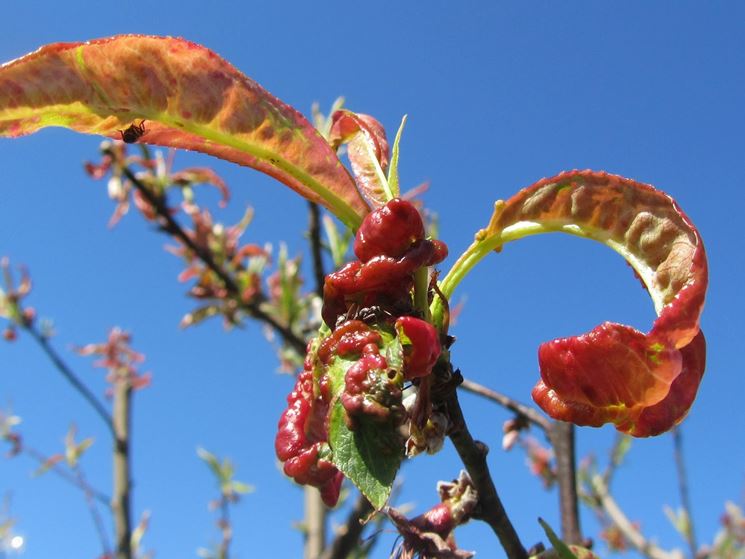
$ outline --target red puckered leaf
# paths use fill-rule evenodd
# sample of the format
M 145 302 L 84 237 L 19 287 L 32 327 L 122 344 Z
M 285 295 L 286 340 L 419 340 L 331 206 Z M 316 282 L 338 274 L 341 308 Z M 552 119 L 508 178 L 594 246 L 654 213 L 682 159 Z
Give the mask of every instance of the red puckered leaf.
M 307 199 L 321 203 L 347 224 L 356 227 L 369 209 L 357 190 L 355 183 L 332 149 L 303 116 L 276 98 L 211 51 L 199 45 L 177 38 L 126 35 L 80 43 L 55 43 L 0 67 L 0 136 L 14 137 L 32 133 L 46 126 L 64 126 L 80 132 L 121 138 L 121 131 L 144 120 L 144 133 L 136 141 L 199 151 L 257 169 L 285 183 Z
M 336 147 L 342 144 L 347 144 L 349 159 L 360 190 L 374 207 L 379 207 L 383 205 L 389 200 L 387 180 L 385 174 L 390 159 L 389 146 L 383 126 L 375 119 L 368 115 L 355 113 L 345 110 L 341 110 L 334 113 L 329 143 Z
M 469 269 L 492 249 L 499 250 L 507 242 L 538 233 L 563 232 L 599 241 L 622 255 L 640 277 L 653 300 L 658 317 L 647 334 L 620 324 L 606 323 L 581 336 L 556 340 L 542 345 L 539 351 L 541 379 L 533 390 L 533 398 L 551 417 L 583 425 L 597 426 L 612 421 L 620 431 L 637 436 L 655 435 L 670 429 L 684 418 L 693 401 L 704 370 L 705 344 L 699 325 L 708 280 L 707 265 L 703 244 L 696 229 L 672 198 L 651 186 L 607 173 L 590 171 L 570 171 L 538 182 L 522 190 L 506 202 L 498 202 L 488 227 L 479 232 L 474 243 L 458 261 L 442 282 L 441 289 L 447 297 Z M 435 304 L 434 316 L 442 315 Z
M 490 226 L 501 230 L 523 221 L 532 221 L 603 241 L 623 255 L 640 275 L 653 299 L 659 316 L 648 335 L 621 324 L 606 323 L 581 336 L 561 339 L 542 345 L 539 351 L 541 379 L 532 393 L 536 402 L 553 417 L 583 425 L 599 425 L 611 421 L 621 431 L 637 436 L 655 435 L 668 430 L 683 419 L 693 401 L 704 369 L 705 345 L 699 326 L 707 282 L 707 269 L 703 245 L 695 228 L 670 197 L 650 186 L 612 175 L 586 171 L 566 173 L 537 183 L 510 199 Z

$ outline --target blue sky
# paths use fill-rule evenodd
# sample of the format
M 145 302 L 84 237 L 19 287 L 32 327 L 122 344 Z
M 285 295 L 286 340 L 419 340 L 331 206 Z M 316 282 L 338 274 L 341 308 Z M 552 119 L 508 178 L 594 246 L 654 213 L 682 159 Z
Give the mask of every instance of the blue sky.
M 742 502 L 745 468 L 741 400 L 745 391 L 742 358 L 741 232 L 745 74 L 745 9 L 741 3 L 376 2 L 159 2 L 95 3 L 46 1 L 4 5 L 0 60 L 10 60 L 49 42 L 76 41 L 126 32 L 182 36 L 210 47 L 283 100 L 308 114 L 313 100 L 326 107 L 341 93 L 350 109 L 375 115 L 392 135 L 403 113 L 409 115 L 400 166 L 404 187 L 432 181 L 424 201 L 440 215 L 442 237 L 453 255 L 442 265 L 445 271 L 488 218 L 492 203 L 545 176 L 573 168 L 603 169 L 653 184 L 675 197 L 700 229 L 708 252 L 711 280 L 703 324 L 708 343 L 708 364 L 699 397 L 683 427 L 699 541 L 711 541 L 726 499 Z M 95 158 L 100 139 L 51 128 L 23 140 L 0 140 L 0 253 L 29 266 L 36 284 L 30 303 L 56 323 L 56 345 L 98 392 L 104 389 L 102 374 L 67 350 L 70 345 L 102 340 L 113 324 L 130 330 L 154 377 L 153 387 L 137 395 L 134 443 L 135 511 L 151 510 L 154 517 L 145 543 L 164 558 L 195 556 L 195 549 L 217 538 L 206 503 L 214 494 L 211 477 L 194 452 L 198 444 L 237 462 L 239 478 L 257 486 L 234 513 L 235 557 L 300 557 L 302 536 L 291 527 L 302 515 L 302 492 L 281 476 L 272 451 L 275 426 L 293 380 L 277 373 L 277 360 L 257 326 L 225 333 L 218 321 L 185 332 L 178 329 L 179 318 L 193 306 L 176 280 L 180 262 L 162 250 L 165 240 L 133 214 L 112 231 L 105 226 L 113 209 L 103 182 L 93 182 L 82 172 L 82 162 Z M 622 259 L 602 246 L 572 238 L 546 236 L 524 240 L 481 264 L 457 291 L 466 304 L 455 331 L 454 361 L 468 377 L 525 401 L 537 377 L 536 349 L 542 341 L 585 331 L 607 319 L 647 329 L 654 318 L 652 304 Z M 51 453 L 59 449 L 70 421 L 98 440 L 83 463 L 92 482 L 106 489 L 111 484 L 106 433 L 95 416 L 27 340 L 0 345 L 0 403 L 19 413 L 26 442 Z M 0 460 L 0 493 L 12 491 L 12 510 L 27 541 L 24 558 L 97 557 L 97 540 L 80 495 L 51 476 L 30 480 L 31 462 Z M 304 249 L 305 204 L 293 192 L 252 171 L 193 154 L 178 154 L 176 166 L 213 165 L 233 189 L 234 201 L 220 219 L 234 222 L 248 204 L 257 212 L 245 239 L 261 243 L 287 241 L 291 255 Z M 507 509 L 527 546 L 542 538 L 537 515 L 558 526 L 555 493 L 546 494 L 525 467 L 523 454 L 499 451 L 504 410 L 463 395 L 464 410 L 475 436 L 491 446 L 490 464 Z M 664 546 L 681 545 L 662 513 L 662 504 L 678 505 L 670 436 L 636 441 L 614 488 L 625 511 Z M 436 501 L 435 481 L 457 476 L 458 459 L 448 445 L 439 456 L 418 458 L 403 468 L 401 502 L 414 503 L 419 512 Z M 459 532 L 459 543 L 485 557 L 500 556 L 490 531 L 475 523 Z M 614 430 L 579 430 L 580 453 L 605 456 Z M 394 536 L 386 532 L 375 557 L 387 557 Z M 582 511 L 589 533 L 595 529 L 591 513 Z

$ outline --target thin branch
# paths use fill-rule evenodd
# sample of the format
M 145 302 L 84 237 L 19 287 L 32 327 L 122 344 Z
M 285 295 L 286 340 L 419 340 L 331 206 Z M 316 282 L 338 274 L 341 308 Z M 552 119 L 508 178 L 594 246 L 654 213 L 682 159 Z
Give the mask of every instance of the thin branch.
M 79 467 L 75 467 L 74 470 L 80 486 L 83 490 L 87 506 L 94 524 L 102 549 L 104 557 L 109 557 L 111 548 L 104 523 L 95 501 L 96 497 L 86 480 L 82 471 Z
M 626 516 L 612 497 L 609 495 L 607 487 L 601 475 L 593 475 L 591 482 L 593 491 L 602 509 L 618 528 L 627 540 L 642 554 L 650 559 L 682 559 L 682 554 L 678 551 L 667 551 L 660 548 L 645 538 Z
M 692 558 L 696 557 L 698 548 L 692 512 L 686 467 L 684 459 L 683 448 L 682 435 L 680 427 L 676 427 L 672 432 L 676 467 L 681 504 L 686 516 L 688 524 L 687 529 L 686 538 Z
M 232 541 L 233 533 L 230 518 L 230 503 L 223 493 L 220 500 L 220 518 L 218 522 L 218 526 L 221 532 L 221 541 L 218 550 L 218 559 L 229 559 L 230 547 Z
M 616 434 L 613 445 L 609 454 L 609 460 L 606 468 L 602 475 L 604 483 L 607 487 L 610 487 L 614 474 L 619 466 L 620 466 L 626 451 L 622 450 L 629 437 L 630 436 L 617 431 Z
M 72 475 L 57 464 L 54 464 L 48 469 L 62 479 L 87 494 L 89 494 L 100 503 L 110 508 L 111 504 L 109 496 L 95 489 L 83 479 L 78 476 Z M 48 457 L 41 452 L 24 444 L 21 447 L 20 452 L 30 457 L 41 465 L 48 464 Z
M 491 400 L 506 408 L 541 429 L 548 434 L 552 427 L 552 421 L 533 408 L 517 401 L 501 393 L 495 391 L 468 379 L 464 379 L 460 387 L 464 390 L 473 393 Z
M 63 376 L 84 399 L 89 403 L 104 422 L 109 430 L 115 436 L 112 417 L 101 402 L 97 398 L 83 383 L 67 365 L 56 351 L 50 344 L 48 339 L 32 326 L 22 323 L 24 330 L 29 333 L 32 337 L 39 345 L 57 369 Z
M 316 292 L 321 298 L 323 295 L 323 289 L 325 278 L 325 274 L 323 262 L 320 220 L 320 210 L 319 205 L 313 202 L 308 202 L 309 212 L 309 235 L 310 245 L 313 263 L 313 269 L 316 286 Z
M 351 552 L 356 548 L 360 540 L 361 535 L 365 526 L 361 522 L 375 510 L 369 502 L 363 495 L 359 495 L 354 507 L 350 512 L 343 527 L 338 530 L 336 537 L 332 543 L 324 552 L 319 559 L 346 559 Z
M 210 252 L 197 246 L 171 214 L 162 197 L 157 196 L 139 180 L 133 172 L 127 167 L 123 167 L 123 173 L 132 184 L 155 210 L 160 219 L 163 230 L 177 238 L 219 278 L 230 295 L 243 310 L 252 317 L 265 323 L 273 328 L 284 340 L 301 354 L 305 353 L 306 343 L 287 326 L 263 310 L 258 303 L 243 301 L 240 295 L 240 290 L 231 276 L 214 261 Z
M 490 474 L 486 459 L 488 448 L 484 444 L 473 439 L 467 427 L 458 399 L 457 392 L 453 390 L 445 403 L 453 426 L 448 436 L 451 440 L 475 486 L 479 497 L 479 504 L 473 517 L 482 520 L 490 526 L 498 538 L 509 559 L 526 559 L 528 555 L 503 507 Z
M 574 425 L 556 420 L 548 432 L 548 436 L 553 448 L 556 457 L 557 475 L 557 481 L 559 488 L 559 504 L 561 520 L 562 539 L 567 543 L 581 545 L 582 537 L 580 526 L 576 468 L 575 434 Z

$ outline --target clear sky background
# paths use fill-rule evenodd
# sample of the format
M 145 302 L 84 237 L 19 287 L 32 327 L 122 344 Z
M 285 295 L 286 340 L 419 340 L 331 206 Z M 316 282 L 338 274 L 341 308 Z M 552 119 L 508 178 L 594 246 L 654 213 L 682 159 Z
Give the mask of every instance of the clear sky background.
M 739 2 L 212 2 L 5 2 L 0 60 L 10 60 L 49 42 L 86 40 L 125 32 L 181 36 L 208 46 L 280 98 L 308 114 L 313 100 L 327 107 L 341 93 L 350 109 L 375 115 L 393 135 L 403 113 L 409 115 L 400 166 L 404 187 L 432 181 L 424 201 L 441 216 L 441 237 L 451 248 L 445 271 L 488 219 L 492 203 L 541 178 L 571 168 L 602 169 L 651 183 L 674 196 L 702 232 L 709 256 L 711 283 L 702 324 L 708 340 L 708 367 L 697 401 L 683 427 L 697 532 L 700 541 L 712 541 L 726 499 L 742 502 L 745 477 L 743 341 L 742 240 L 745 71 L 745 5 Z M 194 451 L 199 444 L 238 463 L 238 478 L 257 486 L 234 513 L 234 557 L 300 557 L 302 538 L 292 525 L 302 517 L 302 492 L 280 475 L 273 452 L 274 430 L 293 379 L 277 373 L 276 357 L 257 326 L 225 333 L 219 320 L 182 332 L 177 322 L 193 306 L 176 280 L 181 262 L 161 250 L 166 240 L 134 213 L 112 231 L 105 226 L 113 209 L 104 185 L 85 176 L 81 163 L 97 157 L 99 138 L 48 128 L 30 138 L 0 141 L 0 253 L 29 266 L 36 284 L 29 303 L 56 323 L 55 344 L 96 391 L 104 391 L 103 373 L 69 351 L 69 345 L 101 341 L 114 324 L 129 330 L 155 379 L 151 388 L 136 395 L 134 431 L 135 515 L 151 509 L 153 523 L 144 543 L 164 559 L 194 557 L 196 548 L 218 540 L 207 503 L 216 493 L 209 473 Z M 526 239 L 487 259 L 457 290 L 466 304 L 457 326 L 453 360 L 466 376 L 527 402 L 537 375 L 536 349 L 542 341 L 585 331 L 607 319 L 648 329 L 654 317 L 652 304 L 620 256 L 592 242 L 557 235 Z M 0 404 L 23 416 L 21 431 L 29 444 L 50 453 L 59 451 L 70 421 L 98 440 L 83 462 L 91 482 L 109 491 L 110 457 L 106 430 L 27 339 L 13 344 L 0 344 Z M 100 550 L 81 495 L 51 475 L 30 480 L 31 461 L 0 459 L 0 493 L 10 492 L 18 531 L 26 537 L 25 559 L 93 559 Z M 464 394 L 462 404 L 475 436 L 493 448 L 488 460 L 505 504 L 526 546 L 542 539 L 537 515 L 558 527 L 557 496 L 528 473 L 522 452 L 501 452 L 501 425 L 509 416 L 500 408 Z M 291 255 L 304 250 L 305 203 L 292 192 L 253 171 L 194 154 L 178 154 L 175 166 L 213 165 L 233 189 L 234 201 L 219 217 L 229 224 L 250 204 L 257 213 L 245 239 L 258 243 L 287 241 Z M 679 506 L 670 435 L 635 442 L 615 487 L 620 504 L 662 546 L 682 545 L 664 517 L 662 505 Z M 436 502 L 435 481 L 455 477 L 460 465 L 449 444 L 439 456 L 418 458 L 403 467 L 400 502 L 413 503 L 419 512 Z M 459 532 L 460 545 L 486 558 L 503 555 L 486 526 L 473 523 Z M 608 428 L 579 430 L 580 453 L 605 457 L 615 430 Z M 374 557 L 386 557 L 395 535 L 386 533 Z M 591 513 L 582 511 L 587 532 L 596 532 Z

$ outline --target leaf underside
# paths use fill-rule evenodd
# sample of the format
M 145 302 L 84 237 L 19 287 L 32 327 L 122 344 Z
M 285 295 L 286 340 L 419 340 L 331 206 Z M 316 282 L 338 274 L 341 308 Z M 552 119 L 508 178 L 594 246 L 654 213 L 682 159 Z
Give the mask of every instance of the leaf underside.
M 85 133 L 121 138 L 121 131 L 145 120 L 145 132 L 138 142 L 198 151 L 259 170 L 281 181 L 306 198 L 322 204 L 354 229 L 369 210 L 354 181 L 333 150 L 300 113 L 276 98 L 210 50 L 184 39 L 135 35 L 123 35 L 84 43 L 61 43 L 51 44 L 0 67 L 0 136 L 15 137 L 29 134 L 48 126 L 61 126 Z
M 488 227 L 479 233 L 477 243 L 499 250 L 503 243 L 531 234 L 550 232 L 564 232 L 602 242 L 623 256 L 642 280 L 654 302 L 658 316 L 649 332 L 644 333 L 625 325 L 607 322 L 581 336 L 565 338 L 543 344 L 539 350 L 541 379 L 533 390 L 533 398 L 552 417 L 582 425 L 598 426 L 611 421 L 620 431 L 636 436 L 651 436 L 667 431 L 684 418 L 694 399 L 704 371 L 705 359 L 705 341 L 699 325 L 708 279 L 706 256 L 698 231 L 672 198 L 651 186 L 611 174 L 591 171 L 570 171 L 538 182 L 497 206 Z

